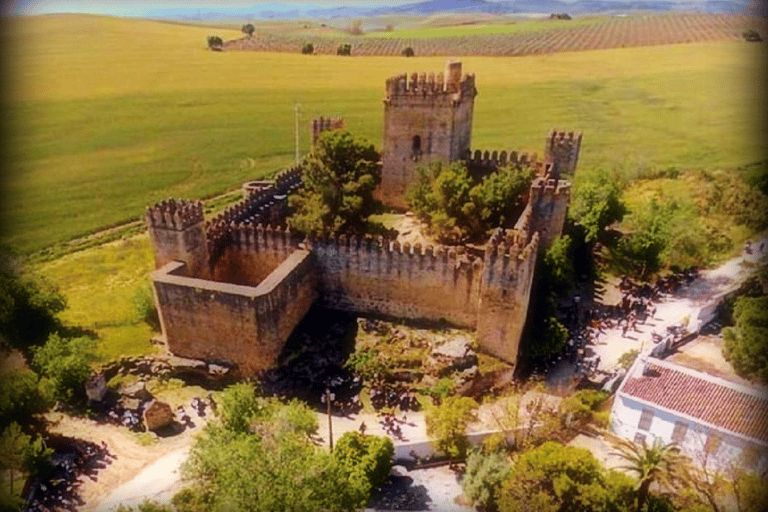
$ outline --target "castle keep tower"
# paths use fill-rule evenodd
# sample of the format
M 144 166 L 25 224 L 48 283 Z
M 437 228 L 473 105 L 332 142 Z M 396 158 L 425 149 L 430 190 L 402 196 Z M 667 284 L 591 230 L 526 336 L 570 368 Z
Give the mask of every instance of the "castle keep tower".
M 409 79 L 406 73 L 389 78 L 386 83 L 386 97 L 384 101 L 384 127 L 382 157 L 382 181 L 377 193 L 380 200 L 394 206 L 405 207 L 404 193 L 416 178 L 416 168 L 434 161 L 452 162 L 463 158 L 470 147 L 474 99 L 477 94 L 474 75 L 462 75 L 461 61 L 450 61 L 446 64 L 445 73 L 412 74 Z

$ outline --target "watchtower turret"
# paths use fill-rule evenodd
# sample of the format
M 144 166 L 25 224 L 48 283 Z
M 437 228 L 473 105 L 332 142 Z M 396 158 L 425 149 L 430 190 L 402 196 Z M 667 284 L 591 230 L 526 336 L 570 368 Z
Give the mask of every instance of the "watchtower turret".
M 203 277 L 207 275 L 209 257 L 207 248 L 206 233 L 204 221 L 203 203 L 199 201 L 193 201 L 170 199 L 146 208 L 145 218 L 150 237 L 155 253 L 155 265 L 159 268 L 172 261 L 179 261 L 186 264 L 188 275 L 194 277 Z
M 444 73 L 414 73 L 409 77 L 405 74 L 393 76 L 386 81 L 386 97 L 384 101 L 384 129 L 382 159 L 382 182 L 377 192 L 379 199 L 388 204 L 401 207 L 405 207 L 404 192 L 416 179 L 415 169 L 432 161 L 451 162 L 462 159 L 470 147 L 474 99 L 477 94 L 474 75 L 462 74 L 461 61 L 447 61 Z
M 552 162 L 552 169 L 551 178 L 559 179 L 562 173 L 573 174 L 576 169 L 582 138 L 581 132 L 566 132 L 552 129 L 549 133 L 546 141 L 545 154 L 545 160 Z

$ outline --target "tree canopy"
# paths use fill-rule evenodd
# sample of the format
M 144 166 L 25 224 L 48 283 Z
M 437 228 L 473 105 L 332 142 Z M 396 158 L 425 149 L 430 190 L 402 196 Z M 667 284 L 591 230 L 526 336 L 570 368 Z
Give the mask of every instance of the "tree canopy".
M 622 220 L 627 211 L 621 197 L 621 191 L 615 181 L 611 179 L 606 172 L 596 172 L 591 179 L 578 184 L 574 192 L 574 196 L 569 209 L 569 215 L 575 223 L 582 226 L 585 231 L 585 242 L 592 244 L 598 241 L 604 231 L 609 225 Z
M 316 448 L 310 436 L 317 430 L 316 414 L 295 400 L 287 404 L 258 396 L 253 387 L 247 384 L 236 384 L 222 394 L 218 409 L 221 421 L 211 421 L 194 444 L 182 472 L 191 485 L 173 499 L 179 511 L 268 511 L 281 510 L 304 511 L 348 511 L 361 509 L 369 502 L 371 489 L 387 476 L 394 448 L 390 440 L 354 433 L 341 437 L 333 454 Z
M 255 28 L 253 24 L 249 23 L 244 25 L 241 28 L 241 32 L 242 32 L 250 37 L 255 33 Z
M 768 383 L 768 296 L 758 297 L 741 297 L 736 300 L 734 311 L 735 326 L 724 330 L 724 342 L 723 353 L 726 358 L 740 374 Z
M 13 269 L 9 262 L 4 261 L 0 263 L 0 343 L 4 343 L 13 348 L 27 351 L 30 347 L 43 345 L 51 333 L 61 330 L 62 325 L 57 315 L 66 308 L 66 301 L 63 295 L 51 284 L 41 279 L 23 275 Z M 5 257 L 0 252 L 0 258 Z
M 363 232 L 368 216 L 376 209 L 373 194 L 375 188 L 380 183 L 379 154 L 371 144 L 354 136 L 346 130 L 334 130 L 324 132 L 320 135 L 310 154 L 302 166 L 304 187 L 290 198 L 290 205 L 296 211 L 289 219 L 291 227 L 306 234 L 315 235 L 328 235 L 341 232 Z
M 480 179 L 473 178 L 463 162 L 446 163 L 434 162 L 425 167 L 419 168 L 416 182 L 406 193 L 406 198 L 410 206 L 419 218 L 428 224 L 428 230 L 442 242 L 457 243 L 480 238 L 490 229 L 501 226 L 507 227 L 516 221 L 524 206 L 524 198 L 529 189 L 533 176 L 533 171 L 528 168 L 505 167 Z
M 628 477 L 618 472 L 605 470 L 591 452 L 585 449 L 566 446 L 556 442 L 549 441 L 534 449 L 522 454 L 501 487 L 499 505 L 501 511 L 517 512 L 534 511 L 538 512 L 605 511 L 625 511 L 633 500 L 632 482 Z
M 33 349 L 34 356 L 31 365 L 45 378 L 51 382 L 55 398 L 62 400 L 67 400 L 84 394 L 84 384 L 90 374 L 90 364 L 95 358 L 95 341 L 90 337 L 68 338 L 61 337 L 57 334 L 52 334 L 44 345 Z

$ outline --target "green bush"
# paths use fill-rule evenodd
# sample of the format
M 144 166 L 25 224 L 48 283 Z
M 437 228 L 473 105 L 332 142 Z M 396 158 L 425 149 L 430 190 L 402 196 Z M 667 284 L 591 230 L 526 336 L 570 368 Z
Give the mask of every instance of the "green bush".
M 347 56 L 351 55 L 351 45 L 346 43 L 338 46 L 336 54 L 339 55 Z
M 768 384 L 768 297 L 762 296 L 760 297 L 741 297 L 736 300 L 734 311 L 735 326 L 726 328 L 723 333 L 724 342 L 723 353 L 725 357 L 741 375 L 758 379 Z
M 475 411 L 478 405 L 473 399 L 465 397 L 448 397 L 440 405 L 428 408 L 425 415 L 427 433 L 433 441 L 437 450 L 442 452 L 451 459 L 465 459 L 469 443 L 465 433 L 467 425 L 476 418 Z
M 146 283 L 138 287 L 132 298 L 139 320 L 149 325 L 155 332 L 159 332 L 161 329 L 160 319 L 155 302 L 151 283 Z
M 212 35 L 207 37 L 207 44 L 209 49 L 213 51 L 221 51 L 223 47 L 223 41 L 221 37 Z
M 53 333 L 44 346 L 33 349 L 32 366 L 45 378 L 50 380 L 55 398 L 61 400 L 69 400 L 76 397 L 81 397 L 85 395 L 84 384 L 91 372 L 90 364 L 95 358 L 96 345 L 94 339 L 87 337 L 65 338 Z
M 414 50 L 410 47 L 406 47 L 402 52 L 402 55 L 408 57 L 413 57 L 415 54 Z
M 306 43 L 302 46 L 301 51 L 301 53 L 306 55 L 310 55 L 314 53 L 314 47 L 312 43 Z
M 474 447 L 469 450 L 466 462 L 466 470 L 462 483 L 463 492 L 473 503 L 477 507 L 487 512 L 495 512 L 498 508 L 498 502 L 499 490 L 503 481 L 507 476 L 512 466 L 508 457 L 500 449 L 488 452 L 479 447 Z
M 380 486 L 386 479 L 390 472 L 394 455 L 394 446 L 391 438 L 371 435 L 366 435 L 356 431 L 343 433 L 334 447 L 333 456 L 351 473 L 362 473 L 369 484 L 369 489 L 374 489 Z

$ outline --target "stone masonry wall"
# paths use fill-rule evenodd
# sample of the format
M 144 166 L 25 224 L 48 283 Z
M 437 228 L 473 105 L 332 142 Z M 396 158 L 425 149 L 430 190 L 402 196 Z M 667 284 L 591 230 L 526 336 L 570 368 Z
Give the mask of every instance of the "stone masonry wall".
M 500 240 L 497 235 L 488 243 L 484 260 L 481 301 L 478 310 L 477 337 L 479 345 L 487 352 L 510 363 L 516 363 L 519 350 L 519 345 L 528 310 L 530 294 L 534 273 L 539 240 L 538 234 L 534 233 L 526 244 L 523 238 L 516 240 Z M 524 233 L 517 233 L 518 237 L 526 237 Z
M 482 268 L 482 261 L 467 254 L 459 254 L 454 248 L 413 246 L 374 239 L 347 238 L 342 236 L 333 240 L 312 240 L 309 246 L 316 258 L 320 288 L 320 301 L 325 307 L 361 313 L 383 314 L 396 317 L 437 321 L 443 319 L 460 326 L 472 328 L 476 326 Z
M 232 361 L 245 373 L 258 373 L 274 365 L 290 333 L 304 316 L 316 297 L 315 272 L 309 251 L 297 250 L 256 287 L 236 285 L 186 277 L 184 264 L 179 262 L 170 263 L 151 274 L 156 300 L 169 350 L 182 357 L 205 358 Z

